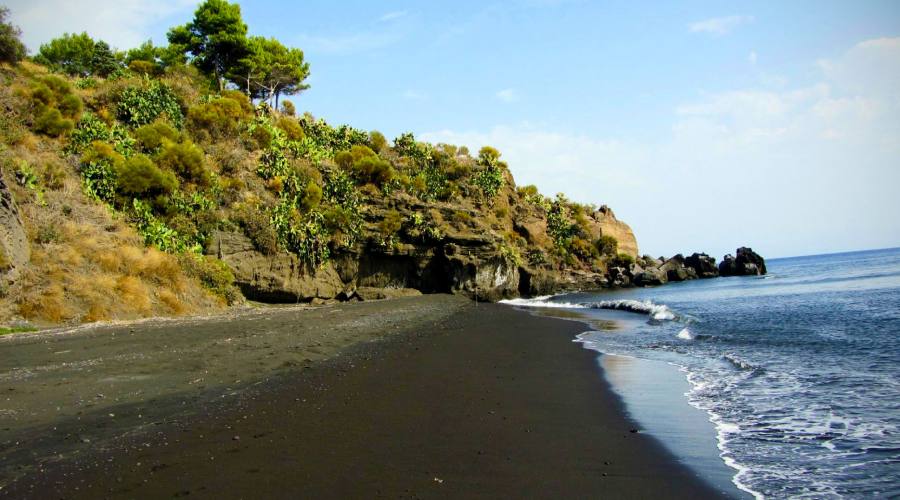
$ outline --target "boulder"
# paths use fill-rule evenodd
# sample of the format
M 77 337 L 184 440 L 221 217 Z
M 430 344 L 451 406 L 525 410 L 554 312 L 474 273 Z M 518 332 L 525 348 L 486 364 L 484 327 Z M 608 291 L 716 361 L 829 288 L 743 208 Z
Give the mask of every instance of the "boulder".
M 721 276 L 742 276 L 763 275 L 767 273 L 764 259 L 750 248 L 746 247 L 737 248 L 736 257 L 729 254 L 725 256 L 719 266 L 719 272 Z
M 684 265 L 693 270 L 699 278 L 711 278 L 719 276 L 719 271 L 714 257 L 711 257 L 704 253 L 694 253 L 685 259 Z
M 634 276 L 633 282 L 637 286 L 658 286 L 667 283 L 667 278 L 666 273 L 657 268 L 649 268 Z
M 685 260 L 682 254 L 677 254 L 663 263 L 663 264 L 657 269 L 665 274 L 667 281 L 673 282 L 684 281 L 690 279 L 696 278 L 696 273 L 691 272 L 694 270 L 689 270 L 685 268 Z
M 739 270 L 743 267 L 743 275 L 765 275 L 767 272 L 764 258 L 748 247 L 742 247 L 737 249 L 736 254 L 736 263 Z

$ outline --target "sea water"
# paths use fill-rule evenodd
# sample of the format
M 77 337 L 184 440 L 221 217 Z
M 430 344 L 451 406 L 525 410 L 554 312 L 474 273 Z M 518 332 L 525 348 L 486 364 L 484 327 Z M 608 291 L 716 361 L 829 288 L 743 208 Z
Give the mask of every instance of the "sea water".
M 761 277 L 733 277 L 675 283 L 656 288 L 576 293 L 511 302 L 519 306 L 577 309 L 586 319 L 605 320 L 627 317 L 623 328 L 598 330 L 581 335 L 579 340 L 595 351 L 676 365 L 689 383 L 684 397 L 712 421 L 720 459 L 731 469 L 734 485 L 755 496 L 777 498 L 792 497 L 824 498 L 895 497 L 900 495 L 900 249 L 883 250 L 768 260 L 769 275 Z M 635 416 L 660 428 L 666 422 L 653 422 L 655 412 L 637 410 Z

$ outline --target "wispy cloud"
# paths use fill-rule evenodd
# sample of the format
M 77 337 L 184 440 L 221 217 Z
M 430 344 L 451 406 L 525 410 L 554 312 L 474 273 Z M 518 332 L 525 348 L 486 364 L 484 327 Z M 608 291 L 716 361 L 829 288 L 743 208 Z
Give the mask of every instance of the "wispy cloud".
M 35 51 L 43 43 L 66 32 L 88 32 L 91 36 L 105 40 L 114 47 L 121 49 L 133 48 L 149 38 L 154 24 L 170 19 L 173 23 L 186 21 L 197 4 L 196 0 L 163 0 L 152 2 L 137 0 L 95 0 L 89 1 L 53 0 L 34 1 L 30 0 L 11 0 L 3 3 L 10 8 L 12 22 L 20 26 L 23 32 L 23 41 L 30 50 Z
M 756 51 L 751 51 L 748 55 L 748 62 L 753 65 L 757 64 L 758 59 L 758 55 L 757 55 Z
M 900 220 L 891 216 L 900 210 L 894 187 L 900 183 L 900 170 L 895 169 L 900 143 L 900 37 L 861 42 L 836 58 L 820 61 L 821 79 L 807 86 L 790 86 L 786 79 L 769 88 L 738 88 L 703 95 L 673 108 L 669 133 L 650 140 L 634 142 L 612 137 L 585 136 L 540 125 L 515 124 L 471 131 L 438 131 L 418 135 L 425 140 L 468 145 L 471 151 L 484 144 L 499 148 L 520 184 L 534 183 L 546 194 L 562 191 L 581 202 L 608 203 L 633 227 L 643 248 L 654 254 L 701 249 L 720 255 L 749 240 L 772 255 L 845 249 L 850 240 L 857 248 L 895 246 L 900 229 Z M 680 217 L 696 224 L 660 224 L 658 206 L 677 207 Z M 752 211 L 724 209 L 735 206 L 754 206 Z
M 747 15 L 734 15 L 724 17 L 712 18 L 692 23 L 689 26 L 689 31 L 693 33 L 706 33 L 716 36 L 720 36 L 728 34 L 736 28 L 741 25 L 750 23 L 754 21 L 754 17 Z
M 421 91 L 411 89 L 407 89 L 407 90 L 403 92 L 402 97 L 407 100 L 416 101 L 422 101 L 427 100 L 429 96 L 425 93 Z
M 507 88 L 496 92 L 495 96 L 500 100 L 504 102 L 509 103 L 515 102 L 519 100 L 519 95 L 517 90 L 513 88 Z
M 408 15 L 408 11 L 404 10 L 402 11 L 395 11 L 387 13 L 381 16 L 378 20 L 380 22 L 386 22 L 398 19 L 404 17 Z

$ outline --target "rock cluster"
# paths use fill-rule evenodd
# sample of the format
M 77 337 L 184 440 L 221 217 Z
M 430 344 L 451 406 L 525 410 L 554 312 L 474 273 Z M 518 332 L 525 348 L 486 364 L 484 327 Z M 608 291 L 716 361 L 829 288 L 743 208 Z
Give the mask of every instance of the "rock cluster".
M 764 259 L 748 247 L 741 247 L 736 250 L 736 258 L 730 254 L 725 256 L 720 264 L 718 269 L 721 276 L 738 276 L 765 275 L 767 271 Z
M 694 253 L 687 257 L 679 254 L 667 259 L 655 259 L 649 256 L 642 257 L 628 270 L 624 272 L 624 278 L 620 279 L 622 285 L 627 286 L 629 277 L 632 284 L 636 286 L 656 286 L 671 282 L 675 282 L 696 279 L 705 279 L 723 276 L 741 276 L 766 274 L 765 260 L 746 246 L 736 250 L 737 258 L 727 254 L 722 263 L 717 266 L 715 258 L 703 253 Z M 622 270 L 616 270 L 615 273 L 622 273 Z

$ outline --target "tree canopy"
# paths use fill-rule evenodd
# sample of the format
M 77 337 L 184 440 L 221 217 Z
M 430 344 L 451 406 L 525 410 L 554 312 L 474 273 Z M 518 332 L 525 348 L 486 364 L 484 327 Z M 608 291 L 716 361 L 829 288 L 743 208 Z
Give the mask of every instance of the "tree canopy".
M 9 9 L 0 5 L 0 61 L 14 64 L 18 62 L 26 56 L 26 50 L 20 39 L 21 34 L 21 30 L 7 21 L 9 14 Z
M 80 34 L 72 34 L 66 33 L 62 36 L 40 46 L 38 53 L 34 58 L 35 61 L 49 67 L 55 71 L 62 72 L 76 76 L 89 76 L 92 72 L 92 65 L 95 47 L 95 42 L 85 31 Z
M 201 70 L 213 74 L 219 83 L 220 89 L 224 88 L 225 76 L 230 70 L 238 65 L 238 61 L 247 56 L 249 52 L 247 37 L 247 25 L 243 22 L 239 5 L 230 3 L 225 0 L 207 0 L 195 10 L 194 19 L 185 25 L 174 27 L 167 34 L 168 40 L 174 51 L 190 54 L 192 62 Z
M 248 54 L 240 59 L 229 75 L 232 82 L 244 89 L 252 97 L 270 101 L 274 99 L 274 106 L 278 108 L 278 99 L 281 94 L 292 95 L 310 87 L 302 82 L 309 76 L 309 65 L 304 60 L 303 50 L 286 47 L 276 39 L 255 36 L 248 39 Z

